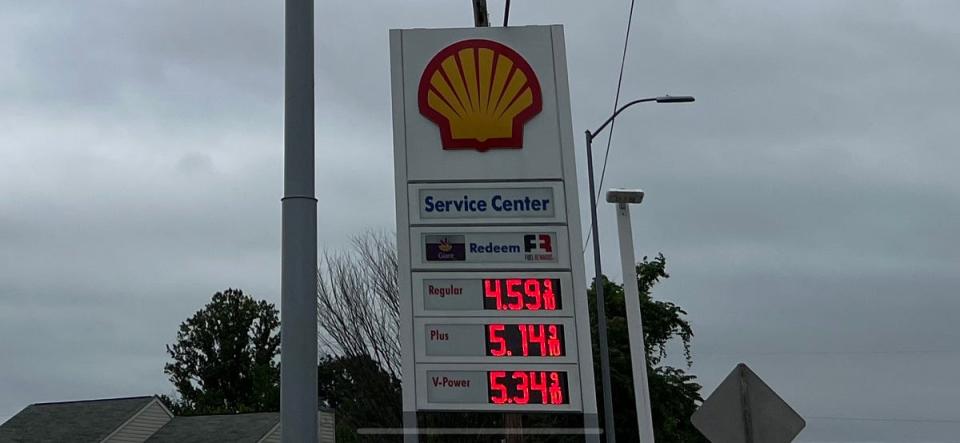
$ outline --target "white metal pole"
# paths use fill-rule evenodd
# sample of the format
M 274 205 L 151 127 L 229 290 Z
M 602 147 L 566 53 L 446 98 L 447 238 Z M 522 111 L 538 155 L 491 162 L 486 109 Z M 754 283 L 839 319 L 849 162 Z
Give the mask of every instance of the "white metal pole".
M 639 290 L 636 275 L 636 265 L 630 216 L 629 203 L 616 203 L 617 220 L 620 248 L 625 301 L 633 376 L 633 381 L 640 439 L 641 443 L 654 443 L 654 436 L 646 366 L 645 347 L 640 307 Z
M 284 194 L 282 200 L 281 294 L 281 435 L 284 443 L 317 442 L 317 328 L 316 305 L 317 239 L 317 219 L 315 189 L 313 44 L 313 0 L 285 0 L 285 17 Z

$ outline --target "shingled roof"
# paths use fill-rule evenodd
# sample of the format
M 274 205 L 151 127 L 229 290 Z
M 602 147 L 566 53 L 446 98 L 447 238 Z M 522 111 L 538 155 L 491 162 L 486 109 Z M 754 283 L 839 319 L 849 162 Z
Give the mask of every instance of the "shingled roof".
M 58 443 L 62 442 L 79 443 L 100 443 L 104 441 L 134 441 L 158 443 L 230 442 L 241 443 L 280 442 L 280 417 L 278 412 L 173 417 L 169 410 L 164 407 L 156 396 L 136 397 L 32 404 L 0 426 L 0 443 Z M 335 442 L 335 418 L 333 409 L 319 408 L 318 413 L 318 442 Z
M 260 441 L 279 423 L 279 413 L 251 413 L 227 415 L 214 415 L 175 417 L 147 440 L 148 443 L 165 443 L 169 442 L 186 443 L 197 443 L 215 441 L 243 443 L 256 443 Z
M 153 396 L 47 403 L 39 403 L 30 405 L 0 426 L 0 442 L 9 442 L 40 441 L 85 443 L 90 442 L 100 442 L 153 400 Z

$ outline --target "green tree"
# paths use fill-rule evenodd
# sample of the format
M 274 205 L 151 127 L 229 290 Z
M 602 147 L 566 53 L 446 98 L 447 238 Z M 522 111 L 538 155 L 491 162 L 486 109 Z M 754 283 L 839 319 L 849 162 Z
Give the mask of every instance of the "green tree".
M 690 348 L 693 332 L 685 317 L 686 312 L 674 303 L 652 299 L 650 293 L 653 286 L 662 279 L 668 278 L 665 257 L 661 254 L 649 261 L 646 256 L 636 267 L 644 334 L 648 380 L 649 385 L 655 434 L 658 442 L 708 442 L 690 423 L 689 418 L 703 400 L 699 392 L 701 387 L 696 381 L 696 377 L 682 369 L 661 364 L 667 352 L 667 344 L 674 339 L 680 339 L 688 370 L 692 363 Z M 608 339 L 610 351 L 611 381 L 615 387 L 613 399 L 617 437 L 624 441 L 637 441 L 638 437 L 625 304 L 623 286 L 613 283 L 603 276 L 606 314 L 608 318 Z M 599 361 L 596 326 L 595 289 L 593 284 L 588 292 L 590 309 L 595 364 L 599 375 Z M 602 393 L 598 374 L 597 393 Z
M 183 415 L 272 411 L 279 411 L 279 366 L 280 340 L 278 311 L 273 304 L 257 300 L 238 289 L 228 289 L 213 295 L 211 302 L 180 325 L 175 344 L 165 347 L 172 360 L 164 366 L 164 372 L 168 374 L 178 393 L 175 398 L 163 397 L 175 413 Z

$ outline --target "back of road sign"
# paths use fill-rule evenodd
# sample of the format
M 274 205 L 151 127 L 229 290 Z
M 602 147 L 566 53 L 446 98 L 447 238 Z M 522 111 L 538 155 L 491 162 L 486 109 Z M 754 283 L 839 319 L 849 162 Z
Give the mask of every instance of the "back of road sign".
M 713 443 L 790 443 L 805 426 L 805 421 L 781 398 L 752 371 L 741 362 L 722 382 L 691 417 L 691 423 Z
M 400 324 L 403 370 L 403 409 L 409 426 L 416 411 L 583 412 L 587 427 L 595 426 L 597 414 L 583 258 L 577 179 L 562 26 L 538 26 L 395 30 L 390 33 L 400 296 Z

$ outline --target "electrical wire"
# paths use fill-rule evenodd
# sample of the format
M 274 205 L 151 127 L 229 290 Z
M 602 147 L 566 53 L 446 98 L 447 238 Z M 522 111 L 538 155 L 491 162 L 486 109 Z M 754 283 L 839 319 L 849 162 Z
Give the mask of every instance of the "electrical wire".
M 614 103 L 612 112 L 616 112 L 619 105 L 619 101 L 628 46 L 634 8 L 635 4 L 635 0 L 631 0 L 629 10 L 622 55 Z M 610 123 L 607 142 L 599 182 L 597 186 L 598 191 L 597 200 L 599 201 L 602 191 L 602 187 L 610 151 L 615 122 L 615 117 Z M 583 249 L 584 254 L 591 239 L 593 226 L 591 220 L 591 226 L 589 227 Z
M 621 63 L 613 108 L 612 112 L 616 112 L 618 108 L 626 57 L 628 46 L 635 0 L 631 0 L 630 10 L 628 16 L 628 21 L 623 48 Z M 607 145 L 605 151 L 603 164 L 599 181 L 598 188 L 601 189 L 604 181 L 606 169 L 610 151 L 615 122 L 615 117 L 610 124 L 610 129 L 608 133 Z M 597 199 L 602 194 L 602 191 L 599 191 Z
M 930 423 L 943 423 L 960 424 L 960 419 L 933 419 L 911 418 L 897 418 L 887 417 L 883 418 L 879 417 L 847 417 L 825 416 L 804 416 L 805 419 L 812 420 L 850 421 L 888 422 Z
M 695 354 L 702 356 L 749 356 L 753 357 L 768 356 L 814 355 L 835 356 L 874 355 L 919 355 L 942 354 L 956 354 L 960 353 L 960 349 L 905 349 L 901 350 L 849 350 L 799 351 L 721 351 L 717 352 L 705 351 L 699 351 Z

